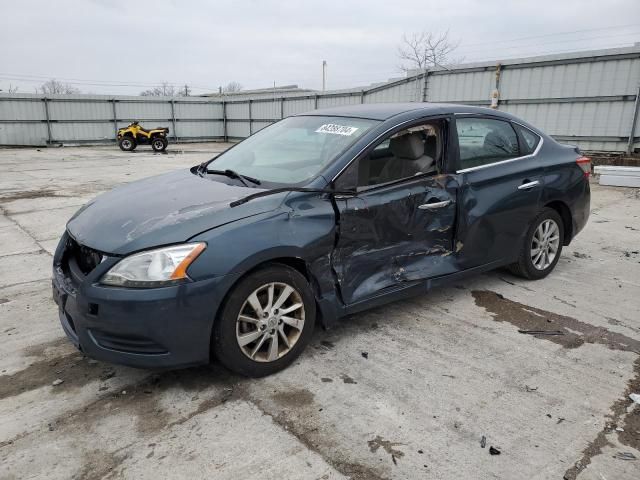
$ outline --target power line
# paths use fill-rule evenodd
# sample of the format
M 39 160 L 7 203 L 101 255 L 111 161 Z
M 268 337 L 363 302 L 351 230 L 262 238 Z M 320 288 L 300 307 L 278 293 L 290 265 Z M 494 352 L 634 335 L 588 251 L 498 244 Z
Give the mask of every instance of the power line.
M 594 28 L 577 30 L 564 32 L 557 32 L 524 37 L 520 37 L 511 39 L 505 39 L 476 43 L 465 45 L 461 45 L 461 47 L 470 46 L 486 45 L 490 44 L 501 43 L 508 43 L 523 40 L 542 38 L 551 36 L 568 35 L 578 33 L 624 28 L 640 26 L 640 23 L 631 24 L 612 26 Z
M 640 38 L 640 31 L 636 32 L 612 34 L 573 39 L 557 40 L 543 42 L 539 42 L 526 44 L 496 47 L 496 50 L 501 50 L 536 47 L 540 45 L 558 44 L 579 42 L 583 42 L 601 38 L 608 38 L 624 36 L 635 36 Z M 474 49 L 468 50 L 463 48 L 457 49 L 454 51 L 463 53 L 484 52 L 489 50 L 485 47 L 478 49 Z
M 96 86 L 119 87 L 139 87 L 143 88 L 154 87 L 162 87 L 163 85 L 182 88 L 185 82 L 177 82 L 173 83 L 169 82 L 146 83 L 131 81 L 117 81 L 95 80 L 85 80 L 62 77 L 22 74 L 0 73 L 0 78 L 7 80 L 18 80 L 33 83 L 42 83 L 51 79 L 63 81 L 72 85 Z M 192 85 L 193 88 L 210 91 L 216 91 L 216 88 Z

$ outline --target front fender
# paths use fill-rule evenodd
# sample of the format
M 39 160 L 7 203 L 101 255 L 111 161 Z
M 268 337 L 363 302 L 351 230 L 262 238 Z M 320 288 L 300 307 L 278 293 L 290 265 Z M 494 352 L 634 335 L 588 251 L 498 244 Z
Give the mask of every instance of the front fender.
M 280 209 L 240 220 L 211 230 L 193 237 L 190 241 L 204 241 L 209 246 L 190 267 L 189 274 L 195 281 L 221 275 L 243 275 L 262 264 L 278 259 L 294 259 L 304 261 L 312 288 L 319 303 L 326 301 L 333 304 L 337 294 L 333 273 L 331 267 L 331 259 L 336 232 L 336 224 L 335 213 L 329 199 L 321 195 L 313 194 L 287 198 Z

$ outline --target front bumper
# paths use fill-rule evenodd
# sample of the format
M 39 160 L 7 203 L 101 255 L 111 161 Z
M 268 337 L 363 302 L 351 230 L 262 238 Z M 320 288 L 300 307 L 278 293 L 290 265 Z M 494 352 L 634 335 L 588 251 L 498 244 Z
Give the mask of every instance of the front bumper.
M 133 289 L 102 286 L 89 276 L 80 283 L 54 262 L 52 285 L 54 300 L 57 304 L 62 328 L 72 343 L 88 356 L 103 361 L 144 368 L 175 368 L 207 363 L 210 359 L 210 340 L 213 323 L 222 298 L 234 280 L 229 275 L 167 287 L 150 289 Z

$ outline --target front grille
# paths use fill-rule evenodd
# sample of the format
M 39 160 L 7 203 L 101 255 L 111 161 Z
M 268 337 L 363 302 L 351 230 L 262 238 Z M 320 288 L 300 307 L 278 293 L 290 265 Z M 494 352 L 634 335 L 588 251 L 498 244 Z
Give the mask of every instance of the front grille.
M 69 236 L 64 256 L 65 258 L 65 262 L 70 268 L 72 263 L 75 263 L 80 271 L 85 276 L 92 272 L 101 262 L 103 258 L 101 253 L 88 247 L 81 245 L 71 238 Z

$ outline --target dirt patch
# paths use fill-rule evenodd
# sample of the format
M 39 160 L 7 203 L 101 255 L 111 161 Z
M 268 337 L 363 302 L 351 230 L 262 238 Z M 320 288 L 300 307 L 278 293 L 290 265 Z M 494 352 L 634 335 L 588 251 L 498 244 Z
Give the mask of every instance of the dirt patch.
M 532 307 L 507 299 L 503 295 L 490 291 L 477 291 L 472 291 L 476 304 L 491 313 L 495 321 L 510 323 L 523 331 L 530 331 L 549 332 L 549 334 L 542 333 L 532 335 L 538 338 L 553 342 L 567 348 L 577 348 L 586 343 L 606 345 L 609 349 L 634 352 L 640 354 L 640 341 L 631 338 L 621 334 L 609 331 L 607 328 L 594 326 L 570 317 Z M 551 334 L 551 332 L 558 332 L 561 334 Z
M 328 462 L 338 471 L 352 480 L 387 480 L 389 477 L 382 476 L 374 469 L 361 464 L 347 462 L 338 461 L 334 462 Z
M 57 194 L 54 190 L 36 190 L 34 191 L 11 192 L 4 194 L 0 194 L 0 202 L 9 202 L 17 200 L 28 199 L 44 198 L 49 197 L 64 197 L 67 195 L 61 195 Z
M 89 365 L 80 352 L 76 352 L 53 359 L 37 361 L 25 369 L 12 374 L 0 376 L 0 400 L 52 384 L 55 380 L 63 380 L 60 384 L 52 388 L 52 394 L 83 386 L 90 381 L 95 380 L 100 367 L 96 365 Z
M 44 358 L 50 350 L 56 350 L 62 348 L 68 348 L 73 352 L 70 341 L 66 337 L 62 336 L 46 342 L 39 344 L 28 346 L 23 349 L 22 352 L 25 356 Z
M 341 374 L 340 377 L 343 381 L 343 383 L 348 384 L 357 384 L 357 383 L 354 379 L 349 376 L 345 374 Z
M 394 456 L 397 458 L 403 457 L 405 453 L 400 450 L 393 448 L 399 446 L 403 446 L 404 444 L 383 439 L 382 437 L 378 435 L 373 440 L 369 440 L 367 443 L 371 452 L 374 453 L 380 448 L 384 449 L 386 453 Z
M 139 435 L 144 437 L 155 433 L 165 428 L 181 424 L 198 415 L 227 401 L 240 392 L 234 379 L 227 371 L 220 368 L 206 366 L 176 371 L 171 371 L 153 374 L 139 382 L 121 386 L 115 391 L 107 391 L 95 400 L 75 410 L 65 413 L 50 423 L 50 429 L 58 431 L 58 435 L 78 430 L 90 431 L 93 426 L 108 416 L 126 413 L 134 417 Z M 175 389 L 194 393 L 191 402 L 198 402 L 196 407 L 189 413 L 172 421 L 172 413 L 164 410 L 160 401 L 165 391 Z M 111 367 L 105 369 L 104 364 L 95 364 L 92 380 L 113 378 Z M 20 435 L 16 438 L 3 442 L 3 446 L 11 445 L 26 435 Z M 67 381 L 52 389 L 54 393 L 65 385 Z M 86 359 L 79 358 L 81 362 L 88 363 Z M 60 358 L 49 361 L 61 361 Z
M 307 406 L 314 402 L 314 395 L 309 391 L 305 389 L 295 389 L 277 393 L 272 396 L 273 400 L 284 407 L 291 408 L 297 408 Z
M 84 465 L 81 470 L 71 477 L 74 480 L 100 480 L 106 477 L 127 458 L 127 455 L 118 455 L 118 454 L 102 450 L 93 450 L 84 454 Z
M 66 338 L 58 338 L 51 341 L 29 347 L 22 351 L 27 357 L 36 357 L 37 360 L 24 369 L 8 375 L 0 375 L 0 399 L 11 397 L 46 386 L 52 386 L 51 394 L 56 394 L 85 386 L 92 381 L 97 380 L 105 370 L 105 365 L 88 359 L 70 345 Z M 64 349 L 64 354 L 56 356 L 49 356 L 48 352 Z M 58 385 L 52 385 L 54 381 Z
M 262 397 L 248 396 L 244 399 L 254 404 L 264 415 L 270 416 L 275 424 L 294 436 L 308 449 L 321 456 L 326 462 L 343 475 L 354 480 L 388 480 L 378 469 L 355 462 L 350 458 L 343 456 L 342 452 L 333 450 L 336 446 L 335 442 L 324 429 L 326 425 L 319 416 L 323 408 L 315 402 L 313 394 L 305 390 L 295 390 L 287 393 L 276 393 L 270 397 L 274 400 L 275 405 Z M 279 407 L 287 407 L 283 411 Z

